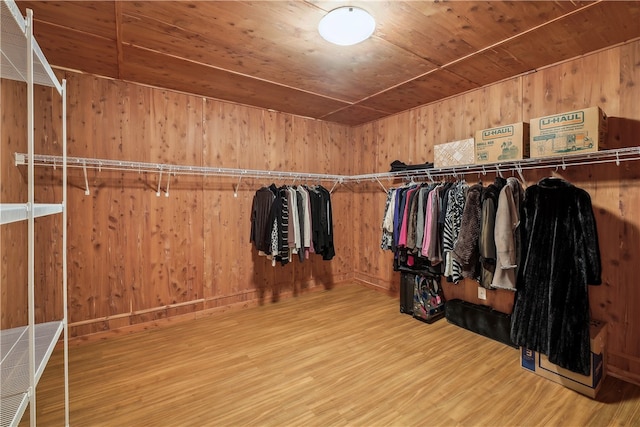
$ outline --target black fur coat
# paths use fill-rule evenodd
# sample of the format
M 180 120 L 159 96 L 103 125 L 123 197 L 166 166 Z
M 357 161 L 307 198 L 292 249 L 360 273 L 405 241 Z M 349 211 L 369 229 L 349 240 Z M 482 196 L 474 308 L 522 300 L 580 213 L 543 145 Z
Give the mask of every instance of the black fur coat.
M 588 375 L 590 366 L 590 356 L 588 284 L 597 285 L 601 284 L 601 267 L 597 233 L 590 197 L 587 192 L 561 179 L 545 178 L 537 184 L 527 188 L 522 206 L 522 264 L 518 274 L 517 289 L 512 318 L 511 336 L 514 343 L 547 355 L 551 362 L 572 371 Z

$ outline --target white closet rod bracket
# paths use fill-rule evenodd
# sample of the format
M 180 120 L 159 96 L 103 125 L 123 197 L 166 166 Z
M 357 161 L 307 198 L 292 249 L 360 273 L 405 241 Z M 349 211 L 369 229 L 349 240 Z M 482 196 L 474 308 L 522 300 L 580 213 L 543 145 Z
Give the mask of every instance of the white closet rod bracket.
M 158 184 L 156 195 L 158 197 L 160 197 L 161 191 L 161 186 L 162 176 L 163 172 L 161 168 L 159 175 Z
M 23 158 L 24 154 L 22 153 L 17 153 L 17 151 L 14 155 L 14 164 L 16 167 L 22 165 L 26 164 L 26 160 L 24 159 Z
M 386 194 L 387 192 L 388 194 L 388 191 L 382 183 L 378 177 L 374 177 L 375 181 L 377 181 L 377 182 Z
M 90 195 L 90 191 L 88 181 L 86 164 L 83 163 L 83 172 L 85 184 L 85 190 L 84 194 L 86 195 Z
M 238 178 L 238 182 L 237 183 L 234 187 L 234 198 L 237 198 L 238 196 L 238 191 L 241 183 L 242 177 L 242 175 L 241 174 Z
M 165 197 L 169 198 L 169 190 L 171 175 L 171 170 L 169 170 L 167 180 L 167 186 L 165 192 Z
M 328 192 L 331 194 L 332 194 L 337 185 L 343 181 L 341 180 L 336 180 L 333 185 L 330 191 Z
M 519 176 L 522 183 L 523 184 L 527 183 L 524 177 L 522 167 L 520 164 L 516 164 L 515 169 Z

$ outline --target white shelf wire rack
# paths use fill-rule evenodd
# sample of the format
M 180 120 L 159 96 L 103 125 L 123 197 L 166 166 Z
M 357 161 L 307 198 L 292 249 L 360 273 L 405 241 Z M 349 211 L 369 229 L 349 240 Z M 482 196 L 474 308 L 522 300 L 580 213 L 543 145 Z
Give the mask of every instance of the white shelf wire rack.
M 386 172 L 357 175 L 340 175 L 309 173 L 286 171 L 274 171 L 168 164 L 75 157 L 67 157 L 68 168 L 91 169 L 158 173 L 162 172 L 174 175 L 192 175 L 282 179 L 292 179 L 318 181 L 330 181 L 336 183 L 354 183 L 395 179 L 433 179 L 451 176 L 455 177 L 472 174 L 516 172 L 522 175 L 522 171 L 535 169 L 550 168 L 565 169 L 570 166 L 578 166 L 608 163 L 620 164 L 625 161 L 640 160 L 640 146 L 606 150 L 587 153 L 568 153 L 562 156 L 539 158 L 531 158 L 507 162 L 469 165 L 452 167 L 420 169 L 392 172 Z M 34 166 L 56 167 L 62 163 L 62 157 L 51 155 L 34 155 Z M 15 153 L 15 165 L 28 165 L 27 154 Z
M 6 426 L 17 425 L 29 402 L 30 387 L 29 370 L 29 325 L 0 331 L 0 368 L 2 408 L 0 412 L 0 426 Z M 63 320 L 35 324 L 35 383 L 37 384 L 57 343 L 64 328 Z
M 27 219 L 29 214 L 29 203 L 11 203 L 9 204 L 0 204 L 0 224 L 6 224 L 14 222 L 23 221 Z M 64 204 L 34 204 L 34 218 L 61 213 L 63 210 Z
M 27 82 L 27 63 L 25 35 L 27 31 L 27 24 L 16 4 L 7 0 L 0 3 L 0 13 L 2 28 L 2 36 L 0 40 L 1 47 L 0 70 L 2 77 L 13 80 Z M 44 86 L 55 87 L 58 93 L 62 93 L 62 87 L 45 57 L 36 40 L 33 40 L 33 83 Z
M 67 164 L 69 168 L 81 168 L 103 170 L 126 171 L 157 173 L 161 172 L 173 175 L 191 175 L 254 178 L 295 179 L 318 181 L 343 181 L 347 176 L 339 175 L 285 171 L 258 170 L 202 166 L 193 166 L 173 164 L 154 163 L 77 157 L 67 156 Z M 34 159 L 34 165 L 56 167 L 62 163 L 62 156 L 35 154 Z M 28 165 L 28 156 L 23 153 L 15 153 L 15 165 Z
M 587 153 L 575 153 L 569 152 L 565 155 L 541 158 L 530 158 L 507 162 L 468 165 L 451 167 L 423 169 L 349 176 L 348 181 L 368 181 L 380 179 L 396 179 L 416 177 L 429 178 L 434 178 L 472 174 L 485 174 L 491 172 L 501 173 L 514 171 L 520 173 L 525 170 L 560 168 L 565 169 L 570 166 L 580 166 L 607 163 L 620 163 L 626 161 L 640 160 L 640 146 L 605 150 Z

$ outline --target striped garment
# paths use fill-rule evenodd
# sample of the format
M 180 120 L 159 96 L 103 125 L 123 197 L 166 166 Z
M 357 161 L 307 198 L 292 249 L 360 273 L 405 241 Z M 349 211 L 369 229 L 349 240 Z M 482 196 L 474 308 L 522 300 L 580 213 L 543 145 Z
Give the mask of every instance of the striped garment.
M 444 274 L 452 283 L 457 283 L 463 278 L 462 273 L 462 266 L 453 258 L 452 253 L 458 238 L 459 231 L 461 226 L 462 216 L 466 199 L 466 194 L 469 187 L 465 181 L 458 181 L 450 190 L 448 194 L 448 200 L 442 242 L 445 261 L 445 269 Z

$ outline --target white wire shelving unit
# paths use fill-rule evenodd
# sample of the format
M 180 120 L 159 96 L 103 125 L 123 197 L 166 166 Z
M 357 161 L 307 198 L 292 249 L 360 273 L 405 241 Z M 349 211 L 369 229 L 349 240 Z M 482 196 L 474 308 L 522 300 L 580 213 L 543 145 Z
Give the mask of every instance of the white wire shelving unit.
M 242 178 L 263 178 L 276 180 L 285 179 L 296 181 L 327 182 L 333 182 L 332 192 L 338 184 L 345 182 L 350 177 L 342 175 L 338 175 L 285 171 L 279 171 L 244 169 L 202 166 L 196 166 L 117 160 L 75 157 L 67 156 L 67 164 L 69 168 L 83 169 L 85 185 L 85 194 L 89 196 L 90 192 L 87 175 L 87 170 L 133 171 L 139 173 L 155 173 L 159 175 L 157 195 L 160 195 L 163 173 L 166 178 L 165 194 L 167 195 L 171 176 L 181 175 L 212 176 L 239 178 L 235 187 L 236 193 Z M 47 166 L 56 168 L 62 161 L 62 157 L 53 155 L 33 155 L 33 162 L 35 166 Z M 29 165 L 28 157 L 25 153 L 15 153 L 15 166 Z
M 485 175 L 489 173 L 495 173 L 499 175 L 506 173 L 517 173 L 522 181 L 526 181 L 523 171 L 538 169 L 560 169 L 564 170 L 568 167 L 613 163 L 619 166 L 622 162 L 640 160 L 640 146 L 622 148 L 585 153 L 577 153 L 569 152 L 565 155 L 540 158 L 530 158 L 506 162 L 483 164 L 478 164 L 450 167 L 412 170 L 349 176 L 349 181 L 361 182 L 368 181 L 377 181 L 386 192 L 386 189 L 380 180 L 387 179 L 399 179 L 410 180 L 415 179 L 432 181 L 439 178 L 452 177 L 456 178 L 470 174 Z
M 506 172 L 550 168 L 560 168 L 565 169 L 570 166 L 580 166 L 607 163 L 615 163 L 619 165 L 623 161 L 640 160 L 640 146 L 606 150 L 587 153 L 571 153 L 561 156 L 538 158 L 529 158 L 507 162 L 465 165 L 440 168 L 423 169 L 349 176 L 349 180 L 362 181 L 386 178 L 427 177 L 442 177 L 471 174 L 485 174 L 491 172 L 501 173 Z
M 346 176 L 326 174 L 284 171 L 278 171 L 243 169 L 202 166 L 194 166 L 173 164 L 155 163 L 76 157 L 67 156 L 67 163 L 69 168 L 80 168 L 104 170 L 127 171 L 155 173 L 163 172 L 175 175 L 191 175 L 237 177 L 258 178 L 270 177 L 276 179 L 286 178 L 328 181 L 338 181 L 349 177 Z M 61 157 L 53 155 L 34 155 L 34 162 L 35 166 L 47 166 L 56 167 L 61 164 Z M 15 153 L 15 160 L 16 166 L 28 164 L 27 156 L 23 153 Z
M 1 28 L 0 43 L 0 78 L 27 83 L 27 127 L 25 131 L 27 140 L 27 202 L 0 203 L 0 221 L 2 225 L 26 220 L 28 231 L 28 260 L 27 265 L 28 309 L 27 324 L 0 330 L 0 426 L 17 426 L 28 406 L 30 410 L 30 426 L 36 426 L 36 386 L 58 341 L 63 337 L 64 365 L 65 425 L 69 426 L 68 372 L 67 299 L 67 213 L 65 207 L 67 197 L 66 134 L 66 80 L 58 80 L 33 36 L 33 12 L 28 9 L 24 18 L 13 0 L 1 0 L 0 5 Z M 62 153 L 59 164 L 63 172 L 63 182 L 62 199 L 60 203 L 46 204 L 35 203 L 34 180 L 34 162 L 28 160 L 34 157 L 34 85 L 52 87 L 62 98 Z M 35 319 L 35 219 L 39 217 L 62 214 L 62 283 L 55 284 L 62 287 L 63 318 L 38 324 Z
M 67 157 L 68 168 L 80 168 L 84 170 L 85 176 L 86 194 L 88 194 L 87 169 L 142 172 L 172 175 L 187 175 L 218 176 L 240 178 L 259 178 L 284 179 L 333 182 L 334 188 L 338 184 L 368 182 L 377 181 L 382 187 L 382 180 L 414 179 L 431 180 L 446 177 L 457 177 L 473 174 L 485 175 L 489 173 L 501 174 L 510 172 L 519 174 L 524 182 L 523 171 L 537 169 L 565 169 L 571 166 L 579 166 L 612 163 L 620 164 L 626 161 L 640 160 L 640 146 L 585 153 L 568 153 L 562 156 L 539 158 L 530 158 L 507 162 L 439 168 L 418 169 L 392 172 L 386 172 L 356 175 L 339 175 L 282 171 L 242 169 L 141 162 L 77 157 Z M 62 157 L 51 155 L 33 155 L 34 166 L 58 167 L 62 162 Z M 27 154 L 15 153 L 15 166 L 29 165 Z

